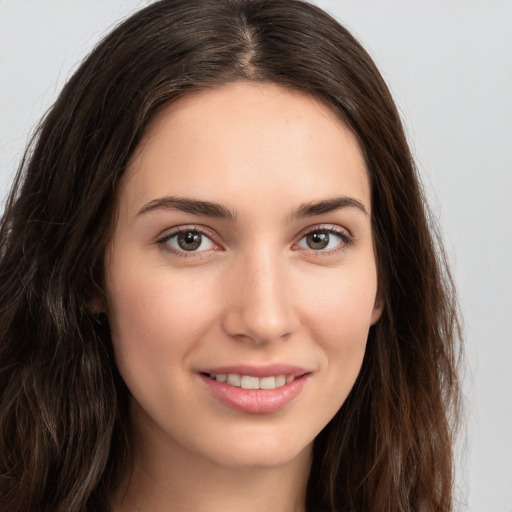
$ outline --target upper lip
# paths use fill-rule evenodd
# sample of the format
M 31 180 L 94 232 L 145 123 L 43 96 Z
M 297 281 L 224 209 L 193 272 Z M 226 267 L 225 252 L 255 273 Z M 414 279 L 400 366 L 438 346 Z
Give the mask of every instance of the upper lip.
M 278 364 L 260 365 L 243 364 L 235 365 L 228 365 L 218 366 L 201 369 L 199 373 L 214 375 L 223 374 L 234 374 L 252 376 L 260 378 L 282 375 L 299 377 L 310 372 L 310 371 L 302 367 L 286 364 L 276 363 Z

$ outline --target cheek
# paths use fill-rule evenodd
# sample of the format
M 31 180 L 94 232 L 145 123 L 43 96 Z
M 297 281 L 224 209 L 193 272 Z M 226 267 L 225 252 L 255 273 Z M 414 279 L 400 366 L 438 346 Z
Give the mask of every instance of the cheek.
M 304 311 L 308 311 L 309 324 L 317 331 L 317 338 L 328 347 L 335 348 L 345 345 L 360 344 L 362 338 L 365 341 L 371 323 L 375 305 L 377 285 L 377 280 L 374 266 L 369 265 L 358 269 L 349 269 L 333 273 L 329 278 L 313 281 L 300 292 L 305 306 Z
M 308 316 L 305 322 L 309 327 L 311 339 L 314 340 L 323 363 L 326 377 L 322 405 L 334 414 L 346 398 L 352 387 L 359 373 L 365 353 L 367 339 L 375 304 L 377 280 L 371 265 L 367 271 L 347 273 L 341 278 L 335 278 L 313 293 L 306 294 Z
M 186 278 L 172 276 L 168 269 L 150 274 L 126 271 L 119 267 L 119 271 L 112 277 L 112 285 L 108 292 L 109 316 L 116 359 L 120 370 L 125 380 L 129 380 L 128 372 L 147 375 L 151 379 L 155 378 L 158 368 L 167 374 L 169 362 L 183 361 L 199 342 L 211 323 L 214 300 L 214 293 L 203 287 L 198 301 L 198 289 Z

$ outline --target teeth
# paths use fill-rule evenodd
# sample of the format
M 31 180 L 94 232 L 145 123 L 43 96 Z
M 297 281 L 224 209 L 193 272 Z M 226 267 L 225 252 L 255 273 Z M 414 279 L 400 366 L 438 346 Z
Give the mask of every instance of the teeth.
M 219 382 L 225 382 L 232 386 L 239 387 L 250 390 L 258 390 L 256 389 L 269 390 L 283 386 L 294 381 L 295 376 L 291 375 L 282 375 L 259 378 L 254 376 L 234 374 L 210 374 L 210 378 L 211 378 Z
M 227 377 L 227 383 L 233 386 L 240 387 L 241 383 L 241 376 L 237 374 L 228 374 Z
M 260 385 L 259 378 L 250 376 L 243 375 L 245 376 L 241 376 L 241 382 L 240 386 L 244 389 L 259 389 Z
M 269 377 L 266 377 L 259 379 L 259 385 L 260 389 L 274 389 L 276 386 L 276 378 L 273 376 Z
M 286 384 L 286 376 L 282 375 L 278 375 L 280 376 L 276 376 L 276 387 L 282 386 Z

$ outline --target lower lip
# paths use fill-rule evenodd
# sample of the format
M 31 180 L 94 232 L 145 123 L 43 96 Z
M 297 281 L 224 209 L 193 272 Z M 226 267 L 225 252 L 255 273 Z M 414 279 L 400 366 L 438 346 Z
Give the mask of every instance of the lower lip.
M 222 404 L 233 409 L 247 413 L 254 414 L 262 414 L 275 412 L 283 408 L 298 396 L 302 390 L 309 375 L 307 374 L 297 378 L 292 382 L 270 390 L 248 390 L 217 381 L 205 375 L 200 375 L 210 391 Z

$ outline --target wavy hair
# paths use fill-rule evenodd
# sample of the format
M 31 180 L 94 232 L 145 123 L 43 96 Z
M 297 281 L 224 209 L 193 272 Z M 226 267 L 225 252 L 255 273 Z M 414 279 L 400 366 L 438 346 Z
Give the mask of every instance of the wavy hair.
M 319 8 L 300 0 L 159 0 L 131 16 L 104 38 L 73 75 L 41 123 L 19 169 L 0 226 L 0 512 L 81 512 L 110 510 L 110 499 L 130 461 L 128 395 L 115 365 L 107 320 L 91 313 L 91 301 L 103 292 L 103 258 L 115 219 L 117 186 L 130 158 L 150 122 L 165 105 L 192 92 L 240 80 L 274 83 L 315 96 L 328 105 L 355 134 L 363 151 L 371 184 L 372 222 L 383 316 L 371 329 L 362 369 L 345 404 L 315 440 L 313 462 L 307 490 L 307 510 L 341 512 L 447 512 L 452 510 L 452 442 L 459 409 L 457 366 L 460 339 L 454 290 L 435 225 L 431 220 L 397 110 L 383 79 L 368 54 L 346 29 Z

